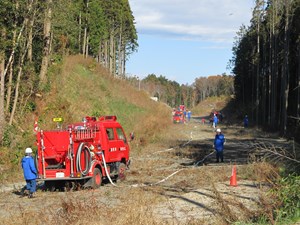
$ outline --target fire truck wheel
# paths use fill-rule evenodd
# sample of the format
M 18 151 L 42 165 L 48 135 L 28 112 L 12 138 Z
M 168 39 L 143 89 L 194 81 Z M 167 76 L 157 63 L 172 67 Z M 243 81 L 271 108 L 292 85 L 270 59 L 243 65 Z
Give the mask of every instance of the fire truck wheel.
M 124 163 L 120 163 L 119 168 L 118 178 L 120 181 L 124 181 L 126 178 L 126 165 Z
M 95 168 L 94 171 L 92 181 L 92 188 L 94 188 L 95 189 L 100 187 L 102 183 L 102 176 L 101 171 L 97 168 Z
M 45 190 L 52 192 L 56 191 L 56 186 L 55 182 L 50 181 L 46 181 L 44 182 Z

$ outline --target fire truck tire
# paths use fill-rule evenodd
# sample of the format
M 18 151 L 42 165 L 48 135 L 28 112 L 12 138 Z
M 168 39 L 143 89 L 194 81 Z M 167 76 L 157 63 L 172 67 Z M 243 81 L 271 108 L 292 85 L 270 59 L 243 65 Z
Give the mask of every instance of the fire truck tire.
M 92 188 L 96 189 L 100 187 L 102 183 L 102 176 L 101 172 L 99 168 L 95 168 L 93 173 L 92 182 Z
M 52 181 L 45 181 L 44 183 L 45 189 L 46 191 L 55 192 L 57 190 L 63 190 L 64 182 L 60 182 L 56 181 L 58 182 Z
M 118 180 L 123 181 L 126 179 L 126 165 L 124 163 L 120 163 L 119 167 L 118 176 Z

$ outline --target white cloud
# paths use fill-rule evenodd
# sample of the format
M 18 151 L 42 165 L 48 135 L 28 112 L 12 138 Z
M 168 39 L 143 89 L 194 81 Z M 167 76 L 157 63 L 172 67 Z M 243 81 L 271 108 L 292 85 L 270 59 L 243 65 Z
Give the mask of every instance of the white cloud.
M 253 5 L 253 0 L 129 0 L 135 19 L 137 28 L 139 34 L 145 34 L 165 36 L 176 39 L 183 39 L 200 40 L 216 42 L 232 42 L 232 39 L 242 24 L 248 24 L 251 17 L 251 13 Z

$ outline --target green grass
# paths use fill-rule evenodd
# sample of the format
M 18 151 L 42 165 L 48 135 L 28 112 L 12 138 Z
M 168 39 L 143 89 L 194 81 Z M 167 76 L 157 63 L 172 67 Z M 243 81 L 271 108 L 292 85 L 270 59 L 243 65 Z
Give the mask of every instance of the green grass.
M 144 143 L 148 143 L 164 135 L 163 130 L 173 124 L 169 123 L 170 110 L 164 104 L 155 102 L 150 99 L 147 93 L 138 90 L 134 88 L 124 80 L 116 79 L 92 59 L 85 59 L 80 56 L 71 56 L 62 60 L 60 64 L 53 65 L 48 72 L 48 81 L 43 93 L 38 93 L 43 97 L 28 99 L 34 103 L 34 108 L 21 115 L 21 108 L 16 114 L 16 126 L 12 126 L 7 129 L 5 133 L 3 142 L 6 148 L 1 150 L 4 161 L 0 161 L 1 179 L 4 182 L 14 179 L 15 175 L 20 173 L 19 163 L 25 148 L 29 146 L 36 150 L 35 142 L 36 138 L 33 129 L 34 119 L 38 118 L 39 127 L 44 130 L 56 128 L 56 124 L 52 120 L 53 118 L 60 117 L 64 118 L 63 127 L 69 123 L 81 121 L 84 116 L 93 116 L 116 115 L 119 121 L 123 126 L 127 135 L 134 130 L 137 140 L 142 139 Z M 136 150 L 133 146 L 132 151 Z

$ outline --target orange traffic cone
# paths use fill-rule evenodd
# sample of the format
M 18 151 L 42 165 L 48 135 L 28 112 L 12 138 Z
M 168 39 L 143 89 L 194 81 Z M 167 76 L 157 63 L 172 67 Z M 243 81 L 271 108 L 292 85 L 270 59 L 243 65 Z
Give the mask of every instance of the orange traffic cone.
M 230 186 L 237 186 L 236 173 L 236 165 L 234 165 L 232 170 L 232 174 L 230 180 Z

